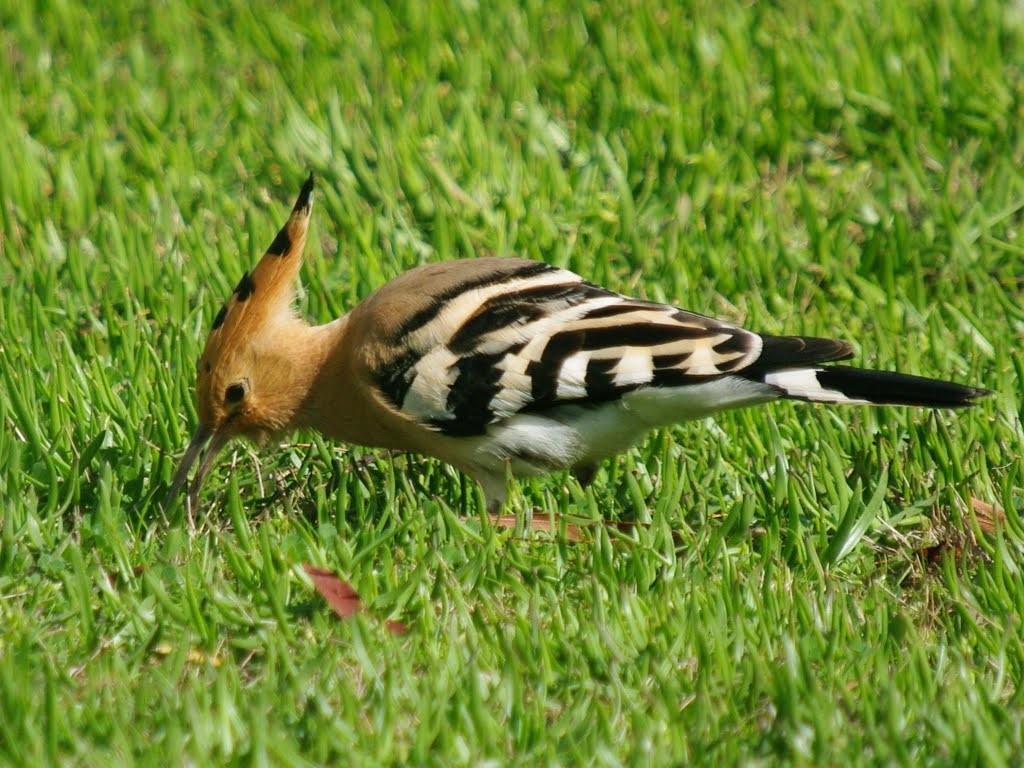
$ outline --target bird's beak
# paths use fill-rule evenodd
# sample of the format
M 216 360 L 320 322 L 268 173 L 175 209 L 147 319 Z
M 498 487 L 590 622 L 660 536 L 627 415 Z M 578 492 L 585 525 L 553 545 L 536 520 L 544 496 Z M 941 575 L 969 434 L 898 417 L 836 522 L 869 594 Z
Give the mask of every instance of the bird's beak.
M 223 429 L 216 431 L 200 424 L 193 436 L 187 448 L 173 479 L 164 504 L 164 512 L 166 512 L 180 492 L 186 481 L 190 470 L 206 445 L 206 452 L 189 487 L 186 503 L 186 509 L 189 517 L 197 507 L 199 493 L 217 455 L 230 439 L 230 433 Z

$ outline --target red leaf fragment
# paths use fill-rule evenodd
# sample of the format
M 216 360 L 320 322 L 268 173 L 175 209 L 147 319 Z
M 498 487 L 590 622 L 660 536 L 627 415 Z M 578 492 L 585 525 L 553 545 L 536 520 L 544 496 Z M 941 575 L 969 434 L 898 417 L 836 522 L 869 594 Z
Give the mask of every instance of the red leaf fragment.
M 403 635 L 407 633 L 409 628 L 405 623 L 394 620 L 388 620 L 385 624 L 386 629 L 393 634 L 399 635 Z
M 342 580 L 333 571 L 308 564 L 304 564 L 304 569 L 313 582 L 315 588 L 340 618 L 348 618 L 362 610 L 362 602 L 354 588 L 348 583 Z

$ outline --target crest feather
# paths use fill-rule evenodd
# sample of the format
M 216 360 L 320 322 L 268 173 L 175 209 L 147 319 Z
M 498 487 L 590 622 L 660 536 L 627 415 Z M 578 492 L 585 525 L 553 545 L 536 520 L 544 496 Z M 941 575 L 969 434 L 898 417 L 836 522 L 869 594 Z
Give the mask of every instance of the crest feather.
M 239 327 L 252 328 L 288 310 L 295 296 L 295 285 L 301 265 L 311 215 L 315 182 L 311 172 L 299 194 L 288 220 L 278 233 L 264 255 L 252 271 L 244 273 L 228 301 L 218 313 L 211 331 L 230 336 L 230 331 Z

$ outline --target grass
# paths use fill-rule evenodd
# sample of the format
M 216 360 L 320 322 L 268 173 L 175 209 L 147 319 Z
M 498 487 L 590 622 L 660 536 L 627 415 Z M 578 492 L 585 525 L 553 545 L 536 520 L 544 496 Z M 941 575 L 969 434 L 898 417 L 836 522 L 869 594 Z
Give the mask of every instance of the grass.
M 2 764 L 501 765 L 1013 764 L 1024 750 L 1024 549 L 1022 452 L 1024 143 L 1024 14 L 1019 3 L 697 3 L 683 8 L 631 3 L 356 4 L 149 3 L 106 10 L 63 1 L 0 5 L 0 756 Z M 443 259 L 512 252 L 570 267 L 609 287 L 741 321 L 759 330 L 853 338 L 863 364 L 984 384 L 999 394 L 969 413 L 836 409 L 784 404 L 667 430 L 604 469 L 586 494 L 563 476 L 521 483 L 510 504 L 517 513 L 645 522 L 629 530 L 592 526 L 585 542 L 488 526 L 476 488 L 448 467 L 415 456 L 392 457 L 299 435 L 279 450 L 228 452 L 207 484 L 198 533 L 189 532 L 180 506 L 164 518 L 158 506 L 193 425 L 193 365 L 220 302 L 273 238 L 308 168 L 321 177 L 300 309 L 325 322 L 409 266 Z M 333 569 L 359 589 L 371 611 L 344 623 L 331 614 L 301 570 L 305 561 Z M 385 632 L 387 617 L 410 624 L 404 637 Z M 1006 513 L 991 524 L 978 500 Z

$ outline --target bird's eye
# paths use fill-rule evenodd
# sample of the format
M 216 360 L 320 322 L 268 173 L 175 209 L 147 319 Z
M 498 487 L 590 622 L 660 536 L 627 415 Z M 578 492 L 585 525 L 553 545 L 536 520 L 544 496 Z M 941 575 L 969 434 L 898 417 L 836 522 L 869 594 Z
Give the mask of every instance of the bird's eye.
M 230 404 L 237 404 L 244 398 L 246 391 L 245 386 L 239 382 L 228 386 L 225 391 L 225 401 Z

